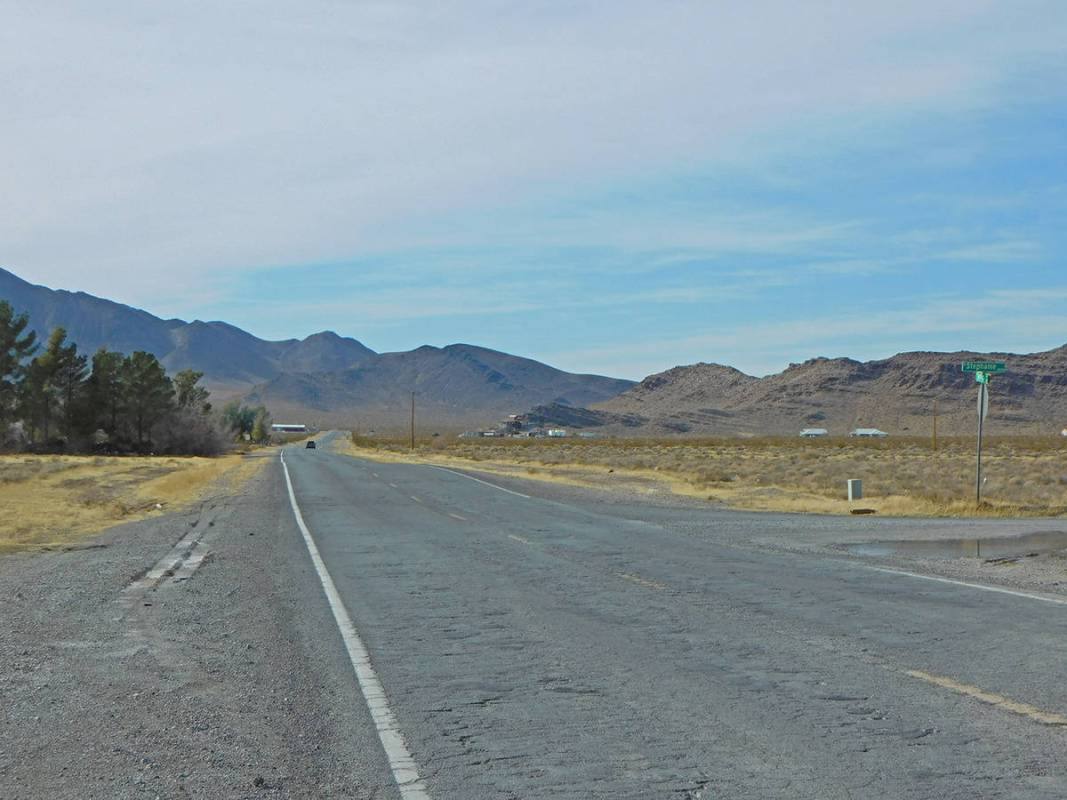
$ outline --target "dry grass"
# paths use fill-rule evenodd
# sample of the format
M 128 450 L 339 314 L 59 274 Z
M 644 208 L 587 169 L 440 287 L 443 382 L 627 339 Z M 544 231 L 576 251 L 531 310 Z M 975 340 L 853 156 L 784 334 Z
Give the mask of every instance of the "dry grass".
M 235 491 L 267 460 L 234 455 L 215 458 L 52 456 L 0 456 L 0 553 L 21 550 L 69 547 L 79 539 L 117 524 L 171 511 L 190 505 L 211 490 Z
M 456 463 L 505 474 L 597 486 L 618 486 L 645 491 L 670 491 L 752 510 L 827 513 L 849 513 L 850 507 L 845 498 L 845 481 L 850 478 L 862 478 L 866 497 L 859 505 L 890 515 L 950 516 L 1058 516 L 1067 514 L 1067 443 L 1061 438 L 997 438 L 987 441 L 983 461 L 985 503 L 981 509 L 974 508 L 974 439 L 945 439 L 934 452 L 929 441 L 899 438 L 880 441 L 838 439 L 806 440 L 795 438 L 676 440 L 547 440 L 499 439 L 433 440 L 421 442 L 413 455 L 399 442 L 360 439 L 349 447 L 363 455 Z

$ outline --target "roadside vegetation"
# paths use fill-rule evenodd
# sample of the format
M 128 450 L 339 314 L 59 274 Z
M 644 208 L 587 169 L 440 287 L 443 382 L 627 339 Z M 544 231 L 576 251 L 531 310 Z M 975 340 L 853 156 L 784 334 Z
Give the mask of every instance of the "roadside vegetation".
M 939 440 L 936 451 L 929 439 L 893 438 L 883 440 L 778 438 L 666 439 L 435 439 L 419 441 L 413 454 L 404 441 L 354 436 L 350 451 L 381 457 L 450 462 L 501 474 L 650 493 L 671 492 L 750 510 L 841 513 L 860 507 L 891 515 L 953 516 L 982 515 L 1025 516 L 1067 515 L 1067 442 L 1064 438 L 1010 437 L 987 439 L 983 459 L 983 507 L 975 508 L 975 439 L 965 437 Z M 845 497 L 847 479 L 863 479 L 865 498 L 850 506 Z
M 44 344 L 38 343 L 25 315 L 16 315 L 8 302 L 0 300 L 0 454 L 0 492 L 0 553 L 31 549 L 70 547 L 87 535 L 117 524 L 183 508 L 208 493 L 238 486 L 266 460 L 245 458 L 233 451 L 270 438 L 270 419 L 266 409 L 231 403 L 216 412 L 201 381 L 202 373 L 187 369 L 171 377 L 153 355 L 139 351 L 128 355 L 101 349 L 90 357 L 79 352 L 62 327 L 54 329 Z
M 200 383 L 203 373 L 187 369 L 170 377 L 154 355 L 140 350 L 128 355 L 101 348 L 90 357 L 80 352 L 62 327 L 55 328 L 44 344 L 38 342 L 25 314 L 16 314 L 8 302 L 0 300 L 0 450 L 45 453 L 116 453 L 214 455 L 231 448 L 233 441 L 266 442 L 270 433 L 270 417 L 265 408 L 231 404 L 214 413 L 207 390 Z
M 192 457 L 156 457 L 0 455 L 0 554 L 24 550 L 73 548 L 87 536 L 118 524 L 186 508 L 209 492 L 237 491 L 267 460 L 234 454 L 216 458 Z

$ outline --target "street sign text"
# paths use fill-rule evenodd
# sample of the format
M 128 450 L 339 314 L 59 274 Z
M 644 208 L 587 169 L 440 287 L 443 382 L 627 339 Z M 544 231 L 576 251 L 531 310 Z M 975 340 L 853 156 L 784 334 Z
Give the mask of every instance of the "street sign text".
M 975 372 L 994 373 L 1006 371 L 1006 365 L 1004 362 L 984 361 L 966 361 L 962 363 L 962 371 L 967 372 Z

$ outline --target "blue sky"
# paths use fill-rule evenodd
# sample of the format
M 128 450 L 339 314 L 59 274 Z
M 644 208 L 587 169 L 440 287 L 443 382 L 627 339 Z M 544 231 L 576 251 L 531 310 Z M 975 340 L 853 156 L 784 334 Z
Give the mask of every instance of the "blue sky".
M 813 356 L 882 357 L 908 349 L 1034 351 L 1067 343 L 1067 6 L 1059 2 L 971 2 L 713 4 L 680 2 L 595 4 L 459 2 L 441 4 L 308 2 L 299 9 L 265 4 L 254 18 L 242 4 L 194 3 L 159 11 L 121 2 L 23 7 L 0 35 L 0 91 L 14 123 L 0 128 L 0 174 L 11 189 L 0 201 L 0 264 L 33 281 L 100 294 L 168 316 L 224 319 L 267 338 L 289 338 L 329 327 L 381 351 L 465 341 L 534 357 L 567 369 L 636 378 L 683 363 L 718 361 L 761 375 Z

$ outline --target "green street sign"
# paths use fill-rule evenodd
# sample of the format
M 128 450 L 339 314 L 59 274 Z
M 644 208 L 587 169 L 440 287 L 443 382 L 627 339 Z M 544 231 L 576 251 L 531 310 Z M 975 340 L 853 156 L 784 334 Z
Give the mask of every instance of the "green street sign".
M 985 373 L 997 373 L 1006 371 L 1006 365 L 1004 362 L 982 361 L 966 361 L 962 363 L 962 371 L 966 372 Z
M 986 372 L 980 371 L 975 372 L 975 379 L 976 383 L 983 384 L 988 384 L 989 382 L 990 374 Z

